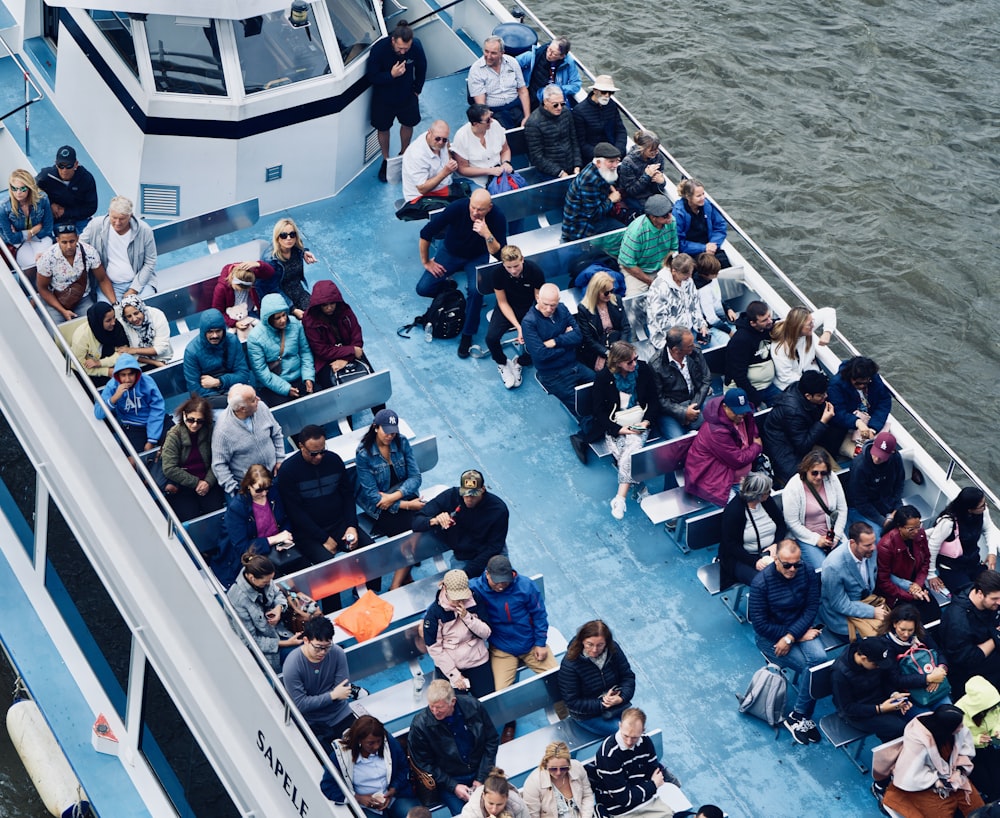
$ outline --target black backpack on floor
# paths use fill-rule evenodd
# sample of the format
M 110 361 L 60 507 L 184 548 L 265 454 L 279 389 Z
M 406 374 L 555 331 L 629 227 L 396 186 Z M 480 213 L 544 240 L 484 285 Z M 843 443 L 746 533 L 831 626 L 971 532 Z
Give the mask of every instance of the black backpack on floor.
M 455 281 L 449 278 L 442 283 L 441 288 L 433 299 L 427 312 L 415 318 L 413 323 L 400 328 L 397 333 L 405 337 L 413 327 L 424 327 L 430 323 L 433 338 L 448 339 L 456 337 L 461 333 L 464 326 L 466 309 L 466 299 L 464 294 L 459 290 Z

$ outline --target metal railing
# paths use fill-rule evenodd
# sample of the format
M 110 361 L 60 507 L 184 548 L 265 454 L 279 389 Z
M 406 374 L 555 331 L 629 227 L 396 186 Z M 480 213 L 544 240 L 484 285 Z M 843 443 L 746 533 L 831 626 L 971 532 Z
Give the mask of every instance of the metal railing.
M 4 38 L 0 35 L 0 45 L 7 56 L 11 58 L 14 63 L 21 72 L 24 80 L 24 102 L 1 116 L 0 123 L 21 110 L 25 110 L 24 135 L 24 153 L 30 156 L 30 106 L 44 99 L 44 94 L 35 82 L 17 55 L 13 52 Z M 37 96 L 32 98 L 29 90 L 33 88 Z M 4 54 L 0 54 L 1 59 Z

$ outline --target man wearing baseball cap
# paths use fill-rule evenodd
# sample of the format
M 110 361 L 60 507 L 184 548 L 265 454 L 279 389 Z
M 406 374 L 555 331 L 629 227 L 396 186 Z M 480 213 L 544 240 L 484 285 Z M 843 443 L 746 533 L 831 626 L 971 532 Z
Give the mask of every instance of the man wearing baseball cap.
M 617 181 L 617 169 L 620 164 L 622 153 L 618 148 L 607 142 L 599 142 L 590 153 L 581 152 L 584 158 L 592 157 L 592 161 L 573 179 L 567 191 L 563 213 L 561 241 L 567 242 L 606 232 L 622 227 L 624 223 L 615 217 L 616 206 L 621 202 L 622 196 L 613 183 Z
M 502 690 L 515 682 L 518 668 L 522 663 L 537 674 L 558 666 L 547 644 L 548 620 L 544 602 L 533 581 L 513 570 L 507 555 L 498 555 L 491 558 L 481 576 L 477 576 L 470 581 L 470 589 L 483 597 L 491 628 L 490 642 L 490 657 L 496 690 Z M 511 722 L 504 726 L 501 741 L 505 743 L 514 737 L 515 723 Z M 566 707 L 560 701 L 556 706 L 558 712 Z
M 878 541 L 888 518 L 901 504 L 905 475 L 901 456 L 897 450 L 897 441 L 890 432 L 882 431 L 863 447 L 861 455 L 851 464 L 848 496 L 849 504 L 849 521 L 862 520 L 870 524 Z
M 458 486 L 448 489 L 426 504 L 414 517 L 413 530 L 439 540 L 444 549 L 453 551 L 452 566 L 464 570 L 470 578 L 481 574 L 491 557 L 507 553 L 506 539 L 509 522 L 509 511 L 504 501 L 486 490 L 483 475 L 477 470 L 471 469 L 462 473 Z
M 72 222 L 76 224 L 78 234 L 82 232 L 98 208 L 98 198 L 95 179 L 92 174 L 77 161 L 77 155 L 73 146 L 65 145 L 57 150 L 54 165 L 41 169 L 36 178 L 37 185 L 49 196 L 52 213 L 56 223 Z

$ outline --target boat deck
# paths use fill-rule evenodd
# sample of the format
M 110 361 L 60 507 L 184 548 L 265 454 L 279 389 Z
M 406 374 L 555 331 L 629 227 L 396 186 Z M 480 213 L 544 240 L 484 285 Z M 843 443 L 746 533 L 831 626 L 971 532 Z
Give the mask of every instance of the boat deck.
M 336 197 L 265 216 L 255 228 L 221 238 L 221 248 L 268 236 L 276 217 L 293 217 L 319 262 L 306 271 L 311 279 L 332 276 L 359 317 L 372 362 L 392 372 L 393 396 L 389 403 L 418 434 L 436 434 L 440 461 L 424 482 L 453 484 L 465 468 L 481 469 L 488 488 L 506 501 L 512 513 L 508 545 L 514 567 L 524 574 L 543 573 L 550 621 L 569 637 L 582 622 L 599 617 L 608 623 L 630 660 L 638 680 L 635 703 L 649 714 L 648 728 L 664 731 L 664 761 L 695 805 L 714 801 L 732 816 L 877 816 L 866 778 L 833 745 L 796 746 L 784 732 L 776 739 L 766 724 L 738 715 L 734 694 L 741 693 L 762 661 L 748 625 L 741 625 L 700 584 L 695 572 L 713 556 L 707 550 L 683 555 L 660 527 L 654 527 L 632 500 L 623 522 L 612 519 L 608 503 L 615 490 L 616 475 L 608 458 L 582 467 L 567 442 L 575 425 L 556 399 L 544 394 L 529 369 L 519 390 L 505 391 L 490 358 L 459 360 L 455 354 L 457 340 L 426 343 L 419 328 L 403 339 L 395 331 L 425 310 L 428 302 L 413 293 L 420 269 L 416 237 L 423 223 L 400 223 L 392 215 L 399 188 L 378 183 L 373 164 Z M 423 111 L 445 113 L 454 133 L 465 121 L 463 82 L 453 77 L 429 82 L 422 97 Z M 32 155 L 40 168 L 70 136 L 55 123 L 40 135 L 41 112 L 34 121 Z M 828 700 L 817 707 L 817 718 L 832 709 Z

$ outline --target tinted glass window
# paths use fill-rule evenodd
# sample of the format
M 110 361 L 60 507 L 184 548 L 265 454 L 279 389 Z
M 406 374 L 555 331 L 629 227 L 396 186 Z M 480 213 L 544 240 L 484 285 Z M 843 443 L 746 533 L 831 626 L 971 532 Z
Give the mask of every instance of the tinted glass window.
M 370 0 L 325 0 L 331 18 L 343 61 L 345 66 L 361 55 L 377 39 L 381 36 L 376 12 Z
M 207 18 L 178 17 L 171 15 L 148 15 L 145 24 L 146 35 L 156 91 L 174 93 L 224 96 L 227 92 L 220 56 L 216 27 L 214 21 Z
M 238 51 L 245 92 L 250 94 L 331 73 L 318 28 L 313 18 L 311 26 L 295 28 L 290 24 L 287 10 L 232 22 Z
M 134 75 L 138 78 L 138 65 L 132 31 L 132 21 L 128 16 L 117 12 L 97 11 L 91 10 L 89 14 L 97 26 L 118 54 L 128 66 Z

